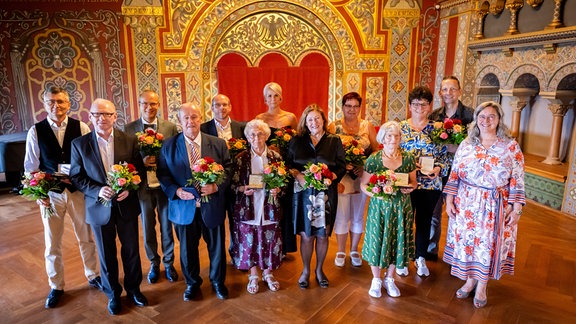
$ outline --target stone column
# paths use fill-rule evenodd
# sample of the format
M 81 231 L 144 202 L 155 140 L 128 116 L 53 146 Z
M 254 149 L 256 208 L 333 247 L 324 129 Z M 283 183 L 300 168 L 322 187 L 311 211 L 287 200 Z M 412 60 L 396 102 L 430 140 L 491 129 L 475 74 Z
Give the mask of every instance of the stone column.
M 516 139 L 519 144 L 521 144 L 521 138 L 519 138 L 520 130 L 521 113 L 528 103 L 529 97 L 517 97 L 516 99 L 512 99 L 510 103 L 512 109 L 511 134 Z
M 547 164 L 556 165 L 561 163 L 559 156 L 559 152 L 562 129 L 563 119 L 569 107 L 569 105 L 564 104 L 556 102 L 549 104 L 548 108 L 553 114 L 553 121 L 551 134 L 551 138 L 548 154 L 546 158 L 542 163 Z

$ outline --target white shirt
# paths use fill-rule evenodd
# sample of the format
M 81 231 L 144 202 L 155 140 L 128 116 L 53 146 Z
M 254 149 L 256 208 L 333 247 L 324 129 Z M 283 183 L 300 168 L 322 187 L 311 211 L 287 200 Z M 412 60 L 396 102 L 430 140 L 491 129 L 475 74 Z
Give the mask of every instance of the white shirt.
M 142 116 L 141 119 L 143 126 L 144 130 L 146 129 L 146 125 L 154 125 L 154 128 L 157 132 L 158 128 L 158 119 L 156 118 L 151 122 L 147 122 Z
M 29 130 L 27 134 L 26 147 L 26 151 L 24 161 L 24 166 L 25 172 L 31 172 L 39 170 L 40 162 L 40 149 L 38 143 L 38 139 L 36 130 L 34 124 Z M 61 147 L 63 142 L 66 129 L 68 122 L 68 117 L 67 115 L 60 127 L 53 121 L 49 117 L 47 120 L 53 131 Z M 84 135 L 91 131 L 88 125 L 80 120 L 80 126 L 81 134 Z
M 278 223 L 276 222 L 263 219 L 264 213 L 265 193 L 265 189 L 254 189 L 253 197 L 254 201 L 253 205 L 254 209 L 254 220 L 244 221 L 242 223 L 253 225 L 266 225 Z M 267 147 L 261 155 L 259 155 L 251 149 L 251 174 L 263 174 L 264 168 L 268 163 L 267 154 Z
M 95 132 L 97 140 L 102 161 L 105 168 L 106 173 L 108 173 L 112 164 L 114 164 L 114 132 L 113 128 L 108 140 L 104 139 L 105 138 L 99 136 L 97 132 L 96 134 Z
M 232 137 L 231 124 L 231 120 L 229 116 L 227 126 L 225 126 L 221 125 L 215 118 L 214 120 L 219 138 L 221 138 L 227 141 Z

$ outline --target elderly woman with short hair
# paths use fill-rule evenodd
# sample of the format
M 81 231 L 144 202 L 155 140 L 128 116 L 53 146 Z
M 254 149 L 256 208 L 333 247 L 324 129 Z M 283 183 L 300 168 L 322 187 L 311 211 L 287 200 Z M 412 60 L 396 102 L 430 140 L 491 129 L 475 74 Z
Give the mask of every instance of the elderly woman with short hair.
M 236 194 L 234 209 L 234 232 L 232 236 L 234 240 L 234 247 L 232 252 L 234 264 L 239 270 L 250 270 L 247 291 L 251 294 L 257 293 L 259 289 L 259 280 L 257 266 L 263 270 L 262 278 L 267 284 L 271 291 L 279 291 L 280 285 L 271 272 L 278 268 L 281 262 L 282 243 L 279 222 L 282 214 L 279 204 L 269 202 L 269 195 L 277 196 L 280 192 L 279 188 L 268 190 L 264 188 L 260 189 L 249 186 L 250 177 L 262 175 L 266 166 L 271 163 L 282 161 L 282 157 L 276 152 L 267 148 L 266 141 L 270 135 L 270 128 L 264 121 L 256 119 L 247 123 L 244 131 L 251 148 L 241 152 L 235 157 L 232 178 L 232 188 Z

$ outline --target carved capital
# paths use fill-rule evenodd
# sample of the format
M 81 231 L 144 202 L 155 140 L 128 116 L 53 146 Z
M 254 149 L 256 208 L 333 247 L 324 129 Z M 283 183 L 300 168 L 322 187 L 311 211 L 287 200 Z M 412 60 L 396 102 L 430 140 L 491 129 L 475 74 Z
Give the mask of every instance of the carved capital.
M 519 99 L 515 100 L 512 100 L 510 103 L 511 106 L 513 111 L 521 112 L 526 106 L 528 103 L 527 101 Z
M 536 8 L 540 6 L 543 2 L 545 0 L 526 0 L 527 4 L 531 6 L 532 8 Z
M 569 108 L 571 106 L 569 105 L 561 104 L 557 103 L 553 103 L 548 105 L 548 109 L 552 112 L 554 116 L 564 117 L 564 116 Z
M 137 34 L 142 32 L 149 33 L 153 33 L 156 27 L 163 23 L 163 16 L 128 16 L 124 15 L 124 23 L 134 29 Z

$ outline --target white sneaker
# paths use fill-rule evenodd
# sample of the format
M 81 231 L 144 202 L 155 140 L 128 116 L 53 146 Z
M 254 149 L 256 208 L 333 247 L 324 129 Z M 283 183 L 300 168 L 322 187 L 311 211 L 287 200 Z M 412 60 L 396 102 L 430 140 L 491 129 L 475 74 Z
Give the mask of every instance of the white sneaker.
M 381 296 L 382 280 L 379 278 L 373 278 L 369 292 L 368 292 L 370 296 L 376 298 L 380 298 Z
M 426 265 L 426 261 L 425 261 L 424 257 L 419 257 L 415 260 L 415 264 L 417 268 L 417 272 L 418 276 L 428 276 L 430 275 L 429 270 Z
M 409 273 L 408 266 L 402 268 L 396 267 L 396 273 L 400 276 L 408 276 Z
M 390 277 L 386 277 L 384 282 L 384 286 L 387 292 L 390 297 L 398 297 L 401 295 L 399 290 L 397 286 L 395 285 L 394 280 L 394 279 Z

